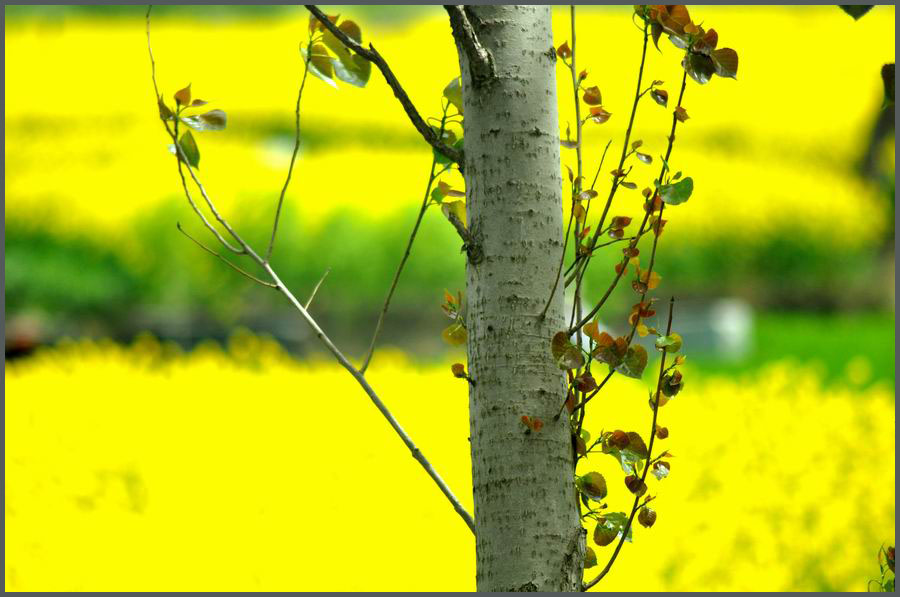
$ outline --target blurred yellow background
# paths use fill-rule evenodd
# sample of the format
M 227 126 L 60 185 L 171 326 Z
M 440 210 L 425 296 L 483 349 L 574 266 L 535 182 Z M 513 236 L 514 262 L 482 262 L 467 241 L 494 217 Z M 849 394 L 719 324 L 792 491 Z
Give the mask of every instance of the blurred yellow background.
M 326 358 L 289 356 L 273 339 L 238 330 L 224 345 L 205 341 L 189 352 L 146 335 L 130 343 L 71 339 L 6 364 L 6 590 L 474 590 L 474 542 L 470 533 L 350 377 Z M 599 590 L 861 590 L 877 572 L 876 550 L 895 536 L 894 386 L 881 378 L 872 381 L 870 360 L 852 357 L 863 339 L 846 334 L 847 358 L 828 372 L 812 353 L 727 376 L 693 368 L 689 345 L 686 389 L 660 412 L 674 457 L 671 477 L 651 485 L 660 519 L 650 531 L 639 527 Z M 663 241 L 673 252 L 701 237 L 709 243 L 777 241 L 792 234 L 817 240 L 834 253 L 873 250 L 893 225 L 881 188 L 850 173 L 882 99 L 881 63 L 894 61 L 894 6 L 880 6 L 857 23 L 834 7 L 703 7 L 692 7 L 694 19 L 718 30 L 721 45 L 739 50 L 738 81 L 716 79 L 704 86 L 689 84 L 684 104 L 691 118 L 680 128 L 672 165 L 698 181 L 692 201 L 672 211 Z M 126 18 L 19 19 L 6 27 L 6 219 L 23 230 L 38 229 L 61 239 L 86 237 L 137 264 L 155 250 L 136 232 L 154 210 L 179 196 L 179 181 L 154 105 L 142 10 Z M 300 8 L 276 17 L 207 19 L 199 6 L 193 16 L 162 16 L 153 21 L 153 46 L 161 88 L 167 97 L 189 82 L 194 95 L 229 113 L 226 132 L 198 134 L 201 176 L 226 216 L 270 219 L 291 148 L 277 133 L 292 119 L 308 17 Z M 302 126 L 310 135 L 286 198 L 300 223 L 281 234 L 302 236 L 342 215 L 369 225 L 419 203 L 431 158 L 377 72 L 367 88 L 331 88 L 311 78 L 303 97 Z M 450 375 L 449 363 L 465 359 L 457 350 L 426 364 L 388 348 L 373 361 L 372 384 L 462 501 L 471 509 L 466 385 Z M 607 10 L 578 8 L 578 62 L 601 89 L 610 122 L 585 126 L 587 170 L 592 171 L 608 138 L 620 143 L 630 107 L 641 39 L 625 8 Z M 342 7 L 383 54 L 423 115 L 439 116 L 441 90 L 459 71 L 448 23 L 439 7 L 398 22 L 371 21 L 354 7 Z M 614 378 L 585 424 L 588 430 L 649 428 L 645 382 Z M 635 134 L 654 157 L 663 152 L 670 112 L 647 101 L 640 106 Z M 662 79 L 672 96 L 681 78 L 678 51 L 665 39 L 648 55 L 647 78 Z M 234 274 L 177 237 L 184 258 L 222 279 Z M 560 77 L 561 132 L 574 117 L 568 78 Z M 639 212 L 638 193 L 621 192 L 614 209 L 626 216 Z M 200 229 L 181 198 L 165 229 L 175 237 L 174 219 Z M 567 8 L 553 12 L 556 44 L 569 38 Z M 615 461 L 598 455 L 587 466 L 617 479 Z M 363 276 L 368 264 L 342 261 L 338 253 L 335 267 Z M 627 494 L 611 490 L 611 508 L 627 509 Z M 276 264 L 314 259 L 285 249 Z M 893 173 L 892 142 L 878 152 Z M 381 296 L 389 280 L 379 277 L 375 294 Z M 595 548 L 602 565 L 611 548 Z M 177 277 L 180 263 L 160 275 Z M 434 287 L 434 311 L 444 288 Z M 402 249 L 387 249 L 394 264 Z M 249 301 L 267 291 L 250 288 Z M 666 284 L 680 272 L 663 271 Z

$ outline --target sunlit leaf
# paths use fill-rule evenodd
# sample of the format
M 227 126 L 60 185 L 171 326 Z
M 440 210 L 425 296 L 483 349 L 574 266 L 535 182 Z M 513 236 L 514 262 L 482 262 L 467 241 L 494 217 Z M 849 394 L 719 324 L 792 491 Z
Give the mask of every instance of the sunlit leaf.
M 619 182 L 620 186 L 627 188 L 631 190 L 636 190 L 637 188 L 637 184 L 633 182 L 625 181 L 621 181 L 623 182 Z
M 463 99 L 462 94 L 461 79 L 460 77 L 456 77 L 444 88 L 443 95 L 457 110 L 461 115 L 463 112 Z
M 569 46 L 567 41 L 561 45 L 557 48 L 556 52 L 558 57 L 564 60 L 568 60 L 571 56 L 571 50 Z
M 191 101 L 191 96 L 190 83 L 186 87 L 179 90 L 173 95 L 177 105 L 184 106 L 188 106 Z
M 665 461 L 658 461 L 652 466 L 650 471 L 657 480 L 665 479 L 669 474 L 670 470 L 670 463 Z
M 655 343 L 656 347 L 663 350 L 668 353 L 675 353 L 682 349 L 683 342 L 681 336 L 677 333 L 673 332 L 671 334 L 657 338 Z
M 332 59 L 335 76 L 342 81 L 361 88 L 365 87 L 371 75 L 372 66 L 370 62 L 358 54 L 354 54 L 346 59 L 338 58 Z
M 578 195 L 578 199 L 584 201 L 590 200 L 598 196 L 598 192 L 589 188 L 588 190 L 581 191 Z
M 441 210 L 445 217 L 449 220 L 451 219 L 451 215 L 460 221 L 463 227 L 467 226 L 465 203 L 461 201 L 449 201 L 441 203 Z
M 203 114 L 190 116 L 181 118 L 182 121 L 193 129 L 199 131 L 216 131 L 226 129 L 227 120 L 226 113 L 221 110 L 213 110 Z
M 636 152 L 636 156 L 639 160 L 645 164 L 649 164 L 648 165 L 652 163 L 652 156 L 640 152 Z
M 333 78 L 333 62 L 324 45 L 320 44 L 313 44 L 309 56 L 305 47 L 300 48 L 304 61 L 308 61 L 309 72 L 333 87 L 337 90 L 337 84 Z
M 608 513 L 599 518 L 597 526 L 594 532 L 594 539 L 595 543 L 601 546 L 608 545 L 621 537 L 628 523 L 628 516 L 623 512 Z M 630 527 L 624 540 L 632 542 L 632 530 Z
M 693 191 L 693 181 L 691 177 L 687 177 L 677 182 L 663 185 L 658 189 L 663 202 L 670 205 L 676 205 L 686 202 L 690 197 Z

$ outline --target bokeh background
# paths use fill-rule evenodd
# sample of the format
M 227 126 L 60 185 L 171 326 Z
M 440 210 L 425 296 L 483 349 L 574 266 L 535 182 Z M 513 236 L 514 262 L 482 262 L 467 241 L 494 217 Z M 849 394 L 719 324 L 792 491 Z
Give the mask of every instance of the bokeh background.
M 202 229 L 184 200 L 153 101 L 142 7 L 5 7 L 6 325 L 5 587 L 9 590 L 474 590 L 474 539 L 350 377 L 330 361 L 283 298 L 236 275 L 176 232 L 176 220 L 198 236 Z M 657 296 L 678 296 L 676 327 L 685 338 L 687 389 L 661 412 L 674 465 L 671 477 L 656 484 L 658 521 L 650 531 L 639 527 L 600 590 L 861 590 L 879 573 L 875 552 L 895 534 L 894 235 L 894 110 L 882 110 L 881 64 L 894 61 L 894 6 L 878 6 L 857 22 L 835 7 L 703 7 L 691 13 L 741 54 L 738 81 L 717 78 L 702 88 L 690 81 L 684 104 L 692 118 L 681 127 L 670 164 L 696 180 L 693 199 L 671 212 L 655 267 L 664 279 Z M 432 158 L 377 72 L 365 90 L 308 80 L 302 108 L 302 147 L 272 263 L 301 298 L 331 268 L 311 311 L 339 346 L 355 358 L 362 356 L 424 191 Z M 300 7 L 158 7 L 152 27 L 160 87 L 167 97 L 185 85 L 230 115 L 227 131 L 198 134 L 203 179 L 228 219 L 258 247 L 266 240 L 291 150 L 293 114 L 308 16 Z M 442 291 L 464 288 L 464 264 L 455 233 L 438 211 L 429 209 L 393 303 L 369 377 L 373 385 L 462 500 L 471 508 L 466 386 L 448 371 L 465 354 L 440 342 Z M 441 7 L 347 7 L 327 9 L 355 19 L 389 62 L 421 113 L 439 117 L 442 88 L 459 72 L 449 26 Z M 608 139 L 619 152 L 640 55 L 640 36 L 627 7 L 579 7 L 578 62 L 601 89 L 610 122 L 586 127 L 586 169 L 592 172 Z M 585 428 L 647 428 L 646 380 L 614 379 Z M 671 113 L 646 100 L 640 107 L 635 132 L 651 155 L 663 153 Z M 679 51 L 665 39 L 648 55 L 647 74 L 675 93 L 680 80 Z M 623 329 L 632 291 L 623 284 L 601 319 L 611 330 Z M 616 255 L 598 258 L 586 296 L 603 292 Z M 559 76 L 561 132 L 574 117 L 568 78 Z M 640 212 L 639 195 L 621 191 L 614 209 L 625 216 Z M 556 44 L 569 38 L 567 8 L 553 12 Z M 585 466 L 615 475 L 616 463 L 596 457 Z M 627 493 L 612 491 L 611 508 L 627 509 Z M 458 173 L 443 178 L 461 188 Z

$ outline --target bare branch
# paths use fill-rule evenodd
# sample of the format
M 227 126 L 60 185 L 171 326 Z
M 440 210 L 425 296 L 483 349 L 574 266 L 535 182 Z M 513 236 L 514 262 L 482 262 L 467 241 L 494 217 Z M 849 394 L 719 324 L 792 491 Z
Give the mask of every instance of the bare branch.
M 378 318 L 371 342 L 359 371 L 364 375 L 373 357 L 377 339 L 380 332 L 393 295 L 404 267 L 408 259 L 419 228 L 429 204 L 431 191 L 434 182 L 441 173 L 435 174 L 437 160 L 436 155 L 432 161 L 429 178 L 423 198 L 422 203 L 405 250 L 393 279 L 388 293 Z M 443 135 L 449 104 L 445 104 L 440 126 L 440 134 Z
M 309 310 L 311 304 L 317 292 L 327 276 L 331 272 L 329 267 L 324 273 L 314 288 L 304 307 L 305 309 Z
M 475 522 L 430 463 L 424 456 L 383 403 L 360 371 L 355 368 L 325 334 L 301 303 L 297 299 L 284 285 L 268 263 L 261 263 L 262 267 L 266 270 L 279 289 L 295 307 L 309 326 L 343 367 L 353 376 L 404 443 L 409 449 L 413 458 L 417 460 L 435 482 L 456 511 L 475 534 Z
M 300 144 L 300 105 L 303 92 L 307 78 L 309 62 L 312 56 L 311 47 L 311 42 L 307 50 L 306 58 L 304 62 L 304 70 L 297 98 L 295 109 L 295 141 L 285 182 L 282 189 L 278 200 L 271 238 L 266 252 L 265 259 L 266 263 L 270 260 L 275 241 L 283 203 L 286 191 L 291 180 L 291 177 Z
M 275 289 L 276 285 L 262 280 L 252 275 L 225 258 L 220 254 L 211 249 L 192 236 L 183 229 L 180 222 L 176 222 L 176 228 L 189 239 L 205 251 L 213 255 L 225 263 L 240 274 L 257 283 L 264 286 Z
M 475 532 L 475 524 L 473 519 L 408 435 L 399 424 L 368 383 L 362 373 L 353 367 L 347 359 L 325 334 L 298 299 L 288 290 L 267 261 L 261 257 L 232 229 L 228 223 L 216 210 L 214 204 L 206 192 L 177 142 L 177 136 L 169 127 L 164 117 L 160 116 L 167 131 L 175 143 L 180 171 L 183 162 L 210 209 L 218 220 L 240 245 L 242 249 L 235 249 L 226 243 L 195 208 L 204 223 L 215 232 L 222 243 L 239 253 L 245 254 L 266 271 L 273 283 L 272 285 L 290 301 L 300 313 L 302 317 L 337 360 L 357 381 L 411 452 L 412 456 L 420 463 L 473 533 Z M 150 9 L 146 15 L 148 51 L 150 56 L 154 88 L 156 91 L 155 68 L 150 42 Z M 192 238 L 200 246 L 214 255 L 218 255 Z M 161 102 L 161 98 L 157 92 L 155 99 L 157 105 Z M 182 176 L 184 189 L 187 191 L 186 182 Z
M 406 112 L 412 123 L 426 141 L 438 151 L 456 163 L 463 168 L 463 156 L 462 152 L 443 143 L 436 133 L 424 121 L 386 62 L 370 42 L 368 49 L 349 37 L 333 23 L 314 5 L 304 5 L 308 10 L 346 47 L 378 67 L 390 87 Z
M 445 5 L 444 7 L 448 13 L 454 37 L 467 56 L 473 84 L 478 88 L 496 77 L 496 73 L 491 53 L 482 46 L 469 19 L 469 7 L 461 5 Z

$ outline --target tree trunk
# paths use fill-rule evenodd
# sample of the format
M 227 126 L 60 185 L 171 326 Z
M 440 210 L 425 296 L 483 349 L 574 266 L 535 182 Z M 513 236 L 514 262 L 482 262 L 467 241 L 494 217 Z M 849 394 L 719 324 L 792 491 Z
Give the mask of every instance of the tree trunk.
M 476 385 L 470 386 L 470 427 L 476 528 L 477 589 L 491 591 L 573 591 L 581 588 L 585 536 L 579 521 L 573 478 L 573 450 L 566 416 L 553 421 L 565 398 L 566 376 L 554 363 L 550 350 L 551 336 L 565 328 L 562 289 L 557 290 L 544 319 L 539 318 L 554 283 L 563 247 L 558 115 L 550 6 L 477 6 L 448 8 L 459 53 L 463 85 L 465 170 L 468 226 L 478 247 L 467 263 L 468 366 Z M 544 425 L 539 432 L 528 431 L 520 417 L 540 418 Z

